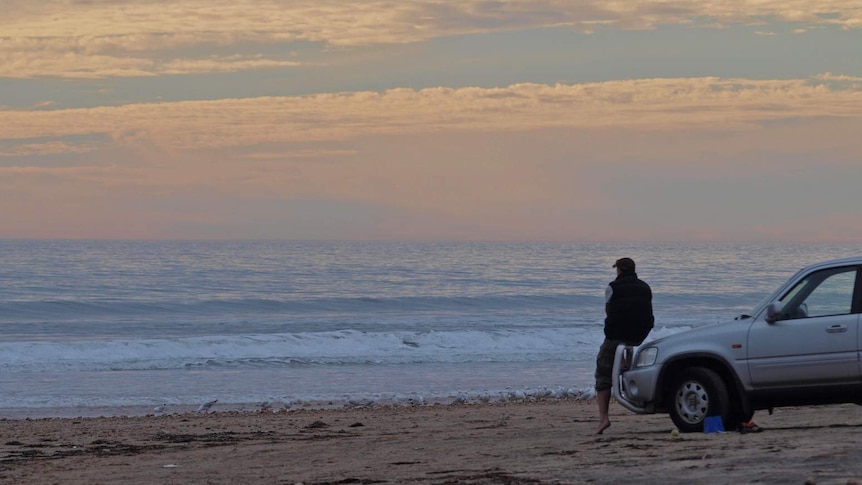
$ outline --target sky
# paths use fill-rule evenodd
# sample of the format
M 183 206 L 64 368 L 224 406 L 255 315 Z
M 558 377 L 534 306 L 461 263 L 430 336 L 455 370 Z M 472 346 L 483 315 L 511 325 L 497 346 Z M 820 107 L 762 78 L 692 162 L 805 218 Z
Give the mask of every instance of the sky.
M 629 0 L 3 0 L 0 15 L 0 238 L 139 239 L 239 239 L 504 241 L 723 241 L 862 242 L 862 0 Z

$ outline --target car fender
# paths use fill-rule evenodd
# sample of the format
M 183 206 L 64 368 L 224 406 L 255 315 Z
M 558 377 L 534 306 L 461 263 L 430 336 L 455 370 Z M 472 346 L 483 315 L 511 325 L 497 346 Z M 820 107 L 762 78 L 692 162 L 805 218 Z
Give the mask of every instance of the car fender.
M 658 400 L 657 407 L 665 408 L 664 398 L 674 376 L 680 369 L 697 366 L 711 369 L 721 376 L 732 395 L 732 398 L 746 413 L 751 406 L 747 397 L 745 386 L 738 373 L 745 370 L 735 365 L 724 356 L 716 352 L 702 351 L 693 351 L 673 355 L 662 362 L 657 385 L 659 390 L 656 395 Z

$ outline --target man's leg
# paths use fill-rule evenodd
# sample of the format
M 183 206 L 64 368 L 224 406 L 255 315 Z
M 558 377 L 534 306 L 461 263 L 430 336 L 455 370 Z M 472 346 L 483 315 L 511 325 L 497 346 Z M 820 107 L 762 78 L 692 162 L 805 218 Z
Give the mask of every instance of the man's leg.
M 597 430 L 597 434 L 602 434 L 604 430 L 611 426 L 611 423 L 609 419 L 609 407 L 611 395 L 611 390 L 604 390 L 602 391 L 597 391 L 597 398 L 599 413 L 599 424 Z
M 609 419 L 609 408 L 611 396 L 612 374 L 615 353 L 618 342 L 609 339 L 605 339 L 602 344 L 598 353 L 597 359 L 595 376 L 596 382 L 595 386 L 596 390 L 599 415 L 599 424 L 597 430 L 597 434 L 602 434 L 604 430 L 610 427 L 611 423 Z

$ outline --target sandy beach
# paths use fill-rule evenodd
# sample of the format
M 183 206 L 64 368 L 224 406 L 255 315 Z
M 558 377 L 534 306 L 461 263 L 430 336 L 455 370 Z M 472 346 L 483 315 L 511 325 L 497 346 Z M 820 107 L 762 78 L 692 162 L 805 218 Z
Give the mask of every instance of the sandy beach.
M 303 410 L 286 412 L 186 414 L 138 417 L 20 420 L 0 420 L 0 482 L 14 484 L 222 484 L 297 484 L 398 483 L 425 484 L 706 483 L 854 483 L 862 477 L 862 407 L 851 405 L 778 409 L 772 416 L 763 411 L 754 416 L 765 431 L 754 434 L 727 433 L 672 435 L 673 424 L 666 415 L 638 416 L 612 404 L 612 427 L 602 435 L 595 435 L 595 401 L 550 401 L 517 403 L 325 410 Z

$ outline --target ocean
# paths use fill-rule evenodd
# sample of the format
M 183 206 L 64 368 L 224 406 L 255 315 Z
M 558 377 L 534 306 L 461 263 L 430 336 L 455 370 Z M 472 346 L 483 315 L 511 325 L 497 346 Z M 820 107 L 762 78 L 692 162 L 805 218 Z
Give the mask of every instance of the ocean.
M 862 254 L 862 244 L 598 243 L 385 242 L 0 240 L 0 418 L 142 415 L 165 403 L 167 412 L 193 411 L 203 402 L 218 399 L 212 410 L 254 410 L 264 401 L 283 409 L 591 397 L 595 354 L 603 337 L 604 289 L 615 274 L 611 266 L 618 257 L 631 256 L 638 264 L 638 275 L 653 287 L 656 325 L 649 339 L 731 319 L 748 311 L 802 266 L 826 259 Z

